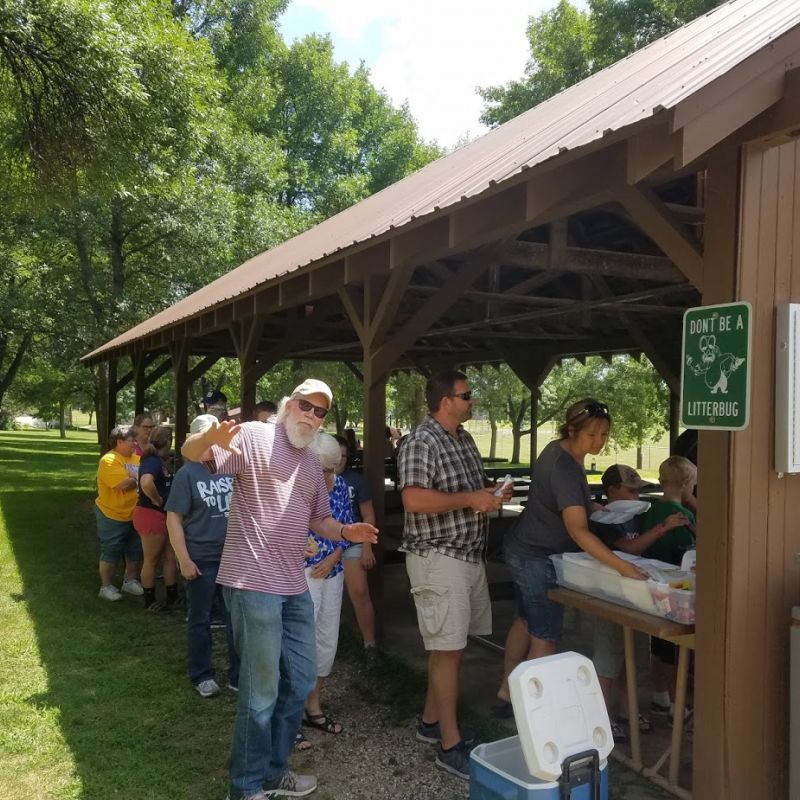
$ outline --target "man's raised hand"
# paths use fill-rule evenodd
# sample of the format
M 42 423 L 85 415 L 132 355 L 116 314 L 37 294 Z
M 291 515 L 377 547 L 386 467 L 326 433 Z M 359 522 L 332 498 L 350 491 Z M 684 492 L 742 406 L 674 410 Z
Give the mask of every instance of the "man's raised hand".
M 367 542 L 371 544 L 377 543 L 377 537 L 378 529 L 371 524 L 362 522 L 349 524 L 343 526 L 342 537 L 347 541 L 355 543 Z
M 240 454 L 240 450 L 231 444 L 232 440 L 239 431 L 240 425 L 233 420 L 226 420 L 217 423 L 208 430 L 205 435 L 209 444 L 216 445 L 235 454 Z

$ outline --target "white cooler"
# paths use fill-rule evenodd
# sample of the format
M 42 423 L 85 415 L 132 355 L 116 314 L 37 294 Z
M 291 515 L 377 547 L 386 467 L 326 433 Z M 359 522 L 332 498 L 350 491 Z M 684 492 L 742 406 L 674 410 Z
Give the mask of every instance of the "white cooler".
M 519 735 L 488 744 L 478 745 L 471 753 L 470 800 L 608 800 L 608 775 L 607 758 L 614 744 L 604 700 L 592 662 L 579 654 L 569 652 L 525 662 L 519 665 L 509 676 L 510 694 Z

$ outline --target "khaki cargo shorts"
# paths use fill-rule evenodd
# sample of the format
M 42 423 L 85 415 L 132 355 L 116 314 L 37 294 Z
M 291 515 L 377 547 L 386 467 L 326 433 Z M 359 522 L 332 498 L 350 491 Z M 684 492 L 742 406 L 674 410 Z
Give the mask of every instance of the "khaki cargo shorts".
M 465 649 L 468 635 L 489 635 L 492 629 L 490 600 L 484 563 L 475 564 L 430 551 L 426 557 L 410 553 L 406 553 L 406 566 L 411 586 L 411 594 L 415 603 L 419 628 L 426 650 L 449 651 Z

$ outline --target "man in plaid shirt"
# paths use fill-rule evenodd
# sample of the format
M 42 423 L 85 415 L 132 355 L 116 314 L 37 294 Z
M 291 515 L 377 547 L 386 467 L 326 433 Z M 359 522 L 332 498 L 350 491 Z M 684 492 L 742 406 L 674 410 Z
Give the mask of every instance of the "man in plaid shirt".
M 416 739 L 438 745 L 436 765 L 463 779 L 469 780 L 468 753 L 456 720 L 460 662 L 468 634 L 491 634 L 491 608 L 485 572 L 484 555 L 489 523 L 487 514 L 512 497 L 510 487 L 501 498 L 494 496 L 495 486 L 488 486 L 480 454 L 471 436 L 461 425 L 472 416 L 472 396 L 465 374 L 453 370 L 431 378 L 426 385 L 426 399 L 430 414 L 402 443 L 398 457 L 399 481 L 405 512 L 402 551 L 406 552 L 406 564 L 424 646 L 429 652 L 427 696 Z

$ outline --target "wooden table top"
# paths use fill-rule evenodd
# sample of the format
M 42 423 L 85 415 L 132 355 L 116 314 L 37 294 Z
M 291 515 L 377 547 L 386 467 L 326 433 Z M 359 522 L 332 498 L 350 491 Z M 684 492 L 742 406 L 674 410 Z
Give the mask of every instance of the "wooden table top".
M 548 592 L 548 596 L 553 601 L 585 611 L 596 616 L 659 638 L 676 641 L 681 639 L 679 643 L 691 646 L 693 641 L 687 637 L 692 637 L 695 631 L 695 626 L 682 624 L 570 589 L 559 587 Z

